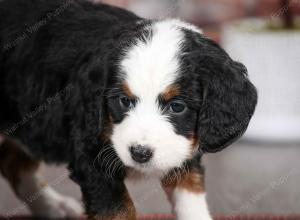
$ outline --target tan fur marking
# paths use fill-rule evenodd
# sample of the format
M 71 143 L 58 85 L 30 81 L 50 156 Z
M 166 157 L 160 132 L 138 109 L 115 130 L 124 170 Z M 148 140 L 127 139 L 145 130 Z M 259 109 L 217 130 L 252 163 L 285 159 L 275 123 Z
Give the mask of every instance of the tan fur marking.
M 178 188 L 182 188 L 187 190 L 191 192 L 202 193 L 204 192 L 204 186 L 203 181 L 204 183 L 203 176 L 196 172 L 190 172 L 189 174 L 185 175 L 185 177 L 177 185 Z
M 129 98 L 133 98 L 134 96 L 134 95 L 131 91 L 126 81 L 125 83 L 124 81 L 123 86 L 122 88 L 124 92 Z
M 165 189 L 167 191 L 172 191 L 176 188 L 181 188 L 186 190 L 190 192 L 197 193 L 201 193 L 205 192 L 204 183 L 204 176 L 195 170 L 191 169 L 188 173 L 181 173 L 180 178 L 175 178 L 177 177 L 171 178 L 166 178 L 162 180 L 162 185 Z
M 37 161 L 30 158 L 27 154 L 23 152 L 15 141 L 6 139 L 0 149 L 0 170 L 2 174 L 9 180 L 15 191 L 20 181 L 20 176 L 25 173 L 31 173 L 35 172 L 38 168 L 40 163 Z
M 162 98 L 166 101 L 168 101 L 177 96 L 181 94 L 180 93 L 179 89 L 176 85 L 172 85 L 168 87 L 162 94 Z
M 198 137 L 194 132 L 189 139 L 190 139 L 192 147 L 193 150 L 197 150 L 199 146 L 200 142 Z

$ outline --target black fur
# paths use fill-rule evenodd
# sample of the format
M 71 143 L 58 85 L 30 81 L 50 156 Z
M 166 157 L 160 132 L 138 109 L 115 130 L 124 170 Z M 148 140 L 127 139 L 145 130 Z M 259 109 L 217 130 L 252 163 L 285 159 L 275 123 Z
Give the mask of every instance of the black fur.
M 81 186 L 88 213 L 104 215 L 116 213 L 126 207 L 123 203 L 126 190 L 123 180 L 126 174 L 124 167 L 120 166 L 114 178 L 107 178 L 105 165 L 100 166 L 94 163 L 101 148 L 110 144 L 109 140 L 103 139 L 101 135 L 105 132 L 109 133 L 110 115 L 114 113 L 114 101 L 110 98 L 115 88 L 119 88 L 120 82 L 117 76 L 117 66 L 123 51 L 137 39 L 141 39 L 152 35 L 143 28 L 152 22 L 140 18 L 131 13 L 121 9 L 100 4 L 96 5 L 80 0 L 5 0 L 0 2 L 0 111 L 0 132 L 18 139 L 27 146 L 36 158 L 58 163 L 68 163 L 72 178 Z M 182 63 L 182 75 L 178 82 L 182 98 L 186 100 L 189 109 L 182 118 L 170 118 L 179 133 L 188 136 L 195 131 L 199 135 L 201 149 L 207 152 L 214 152 L 224 148 L 244 132 L 254 111 L 257 97 L 255 89 L 246 77 L 246 69 L 242 64 L 235 62 L 217 45 L 208 39 L 186 30 L 186 42 L 180 55 Z M 115 123 L 123 119 L 117 111 L 114 117 Z
M 1 95 L 0 122 L 1 132 L 20 140 L 27 146 L 37 159 L 42 159 L 49 162 L 68 163 L 73 179 L 81 186 L 89 214 L 96 212 L 107 215 L 111 213 L 116 213 L 116 209 L 121 209 L 125 190 L 122 180 L 124 174 L 122 172 L 113 179 L 106 178 L 105 173 L 93 163 L 103 143 L 100 138 L 101 131 L 108 111 L 102 107 L 106 101 L 105 97 L 108 78 L 112 78 L 114 74 L 113 66 L 120 51 L 136 37 L 144 24 L 137 25 L 136 21 L 141 19 L 124 10 L 104 5 L 96 5 L 80 0 L 71 1 L 55 0 L 7 0 L 0 2 L 0 41 Z M 46 19 L 45 24 L 31 33 L 29 28 L 38 23 Z M 62 11 L 50 19 L 46 16 L 58 10 Z M 21 40 L 16 40 L 25 33 L 26 37 Z
M 247 70 L 243 64 L 233 61 L 225 51 L 218 45 L 211 40 L 189 31 L 185 31 L 187 39 L 184 44 L 183 55 L 181 56 L 182 64 L 182 76 L 178 83 L 183 89 L 185 95 L 191 104 L 193 109 L 197 109 L 198 115 L 197 126 L 197 132 L 200 142 L 200 149 L 205 152 L 215 152 L 221 150 L 229 145 L 244 133 L 254 112 L 257 101 L 257 93 L 255 88 L 249 80 L 247 74 Z

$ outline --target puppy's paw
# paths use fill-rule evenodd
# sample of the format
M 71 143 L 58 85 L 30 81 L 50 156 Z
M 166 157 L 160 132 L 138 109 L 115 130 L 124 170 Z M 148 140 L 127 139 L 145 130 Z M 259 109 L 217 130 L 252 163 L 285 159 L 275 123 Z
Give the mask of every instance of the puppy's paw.
M 46 187 L 42 190 L 41 190 L 36 200 L 31 201 L 33 202 L 28 202 L 29 207 L 31 211 L 34 216 L 52 218 L 74 218 L 78 217 L 83 214 L 83 209 L 80 203 L 74 199 L 69 197 L 64 196 L 58 193 L 53 189 L 50 187 Z
M 206 201 L 205 194 L 193 193 L 186 190 L 184 190 L 176 189 L 174 193 L 175 203 L 175 205 L 174 210 L 176 214 L 177 220 L 213 220 L 209 212 Z

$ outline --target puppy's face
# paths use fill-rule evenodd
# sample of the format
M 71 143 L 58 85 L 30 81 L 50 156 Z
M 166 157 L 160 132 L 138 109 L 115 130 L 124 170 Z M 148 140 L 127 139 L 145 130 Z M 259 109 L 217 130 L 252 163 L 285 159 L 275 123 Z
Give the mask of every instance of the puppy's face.
M 218 52 L 225 56 L 225 52 L 211 42 L 206 44 L 207 39 L 203 38 L 198 30 L 194 27 L 177 21 L 158 22 L 147 27 L 148 33 L 127 49 L 119 64 L 117 80 L 109 91 L 108 101 L 109 113 L 113 121 L 111 141 L 116 152 L 125 165 L 146 173 L 164 173 L 175 167 L 179 167 L 187 160 L 192 158 L 202 141 L 202 132 L 210 128 L 205 127 L 201 128 L 201 123 L 211 123 L 206 120 L 214 120 L 205 111 L 205 99 L 210 98 L 208 92 L 214 89 L 209 86 L 205 76 L 214 73 L 209 73 L 211 68 L 217 68 L 208 60 L 202 60 L 206 57 L 210 58 L 211 52 Z M 215 125 L 213 133 L 208 135 L 216 135 L 218 139 L 219 131 L 218 126 L 223 128 L 223 125 Z M 232 136 L 237 136 L 235 127 L 229 127 Z M 213 143 L 213 147 L 224 147 L 224 143 Z M 252 103 L 249 115 L 253 112 L 256 103 Z M 203 138 L 203 143 L 211 144 Z M 220 106 L 212 106 L 209 108 L 220 108 Z M 201 38 L 201 43 L 194 39 Z M 220 58 L 216 57 L 217 62 L 221 62 Z M 245 119 L 245 124 L 248 124 L 248 119 Z M 210 114 L 213 110 L 207 110 Z M 220 83 L 216 80 L 216 84 Z
M 115 123 L 113 130 L 112 141 L 114 148 L 121 159 L 126 166 L 132 167 L 144 172 L 166 171 L 170 169 L 181 165 L 187 159 L 192 157 L 193 151 L 197 150 L 198 145 L 196 143 L 194 134 L 196 123 L 197 113 L 182 95 L 176 85 L 171 85 L 164 87 L 159 80 L 154 79 L 153 84 L 149 80 L 144 79 L 150 83 L 142 84 L 128 80 L 124 85 L 124 93 L 110 102 L 114 109 L 112 113 Z M 126 92 L 130 89 L 130 93 Z

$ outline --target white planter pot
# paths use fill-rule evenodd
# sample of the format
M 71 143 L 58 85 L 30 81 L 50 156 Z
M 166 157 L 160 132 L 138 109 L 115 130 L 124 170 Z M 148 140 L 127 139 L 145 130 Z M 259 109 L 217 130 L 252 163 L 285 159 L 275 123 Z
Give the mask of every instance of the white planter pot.
M 245 135 L 246 138 L 250 138 L 254 140 L 273 141 L 279 141 L 300 142 L 300 31 L 268 31 L 262 27 L 266 24 L 265 20 L 255 19 L 249 19 L 225 25 L 222 37 L 224 47 L 233 58 L 243 63 L 247 67 L 250 79 L 258 89 L 259 97 L 258 105 L 254 116 Z

